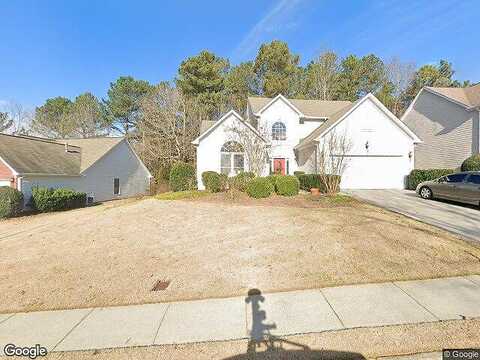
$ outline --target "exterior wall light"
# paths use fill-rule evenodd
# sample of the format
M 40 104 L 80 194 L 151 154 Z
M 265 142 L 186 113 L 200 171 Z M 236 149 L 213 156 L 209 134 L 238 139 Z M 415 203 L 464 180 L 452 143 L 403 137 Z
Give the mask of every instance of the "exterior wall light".
M 365 144 L 365 148 L 368 152 L 368 150 L 370 146 L 369 142 L 367 141 Z
M 413 156 L 413 152 L 411 150 L 408 154 L 409 159 L 411 160 Z

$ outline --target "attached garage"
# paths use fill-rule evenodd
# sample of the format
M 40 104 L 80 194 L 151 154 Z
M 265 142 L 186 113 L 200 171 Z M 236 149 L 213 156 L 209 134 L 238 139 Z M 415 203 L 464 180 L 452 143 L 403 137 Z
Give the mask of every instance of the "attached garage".
M 345 171 L 342 177 L 341 188 L 346 189 L 403 189 L 405 186 L 405 177 L 411 170 L 411 163 L 407 156 L 397 155 L 399 156 L 355 156 L 346 158 L 347 166 Z
M 329 143 L 332 136 L 345 137 L 350 144 L 347 151 L 334 153 L 333 156 L 343 156 L 345 168 L 342 174 L 341 189 L 405 189 L 406 177 L 414 167 L 414 150 L 415 144 L 421 142 L 415 134 L 393 114 L 377 99 L 373 95 L 369 94 L 331 117 L 296 147 L 299 152 L 304 151 L 313 144 L 320 150 Z M 317 164 L 315 172 L 319 171 Z

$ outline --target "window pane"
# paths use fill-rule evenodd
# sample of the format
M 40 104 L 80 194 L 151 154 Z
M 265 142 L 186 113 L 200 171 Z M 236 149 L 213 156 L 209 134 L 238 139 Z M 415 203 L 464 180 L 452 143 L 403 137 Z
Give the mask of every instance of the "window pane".
M 235 173 L 238 173 L 244 170 L 244 158 L 243 154 L 234 154 L 234 169 Z
M 230 173 L 231 163 L 231 154 L 227 154 L 223 153 L 221 155 L 221 173 L 229 175 L 228 174 Z
M 470 175 L 469 180 L 468 178 L 468 182 L 475 184 L 480 184 L 480 175 Z
M 452 175 L 448 175 L 447 178 L 447 182 L 452 183 L 464 182 L 462 181 L 466 178 L 467 174 L 454 174 Z
M 272 129 L 272 139 L 275 140 L 285 140 L 286 138 L 286 129 L 285 125 L 281 122 L 277 122 L 273 124 Z
M 114 187 L 113 192 L 114 190 L 114 195 L 118 195 L 120 192 L 120 187 L 119 178 L 114 178 Z

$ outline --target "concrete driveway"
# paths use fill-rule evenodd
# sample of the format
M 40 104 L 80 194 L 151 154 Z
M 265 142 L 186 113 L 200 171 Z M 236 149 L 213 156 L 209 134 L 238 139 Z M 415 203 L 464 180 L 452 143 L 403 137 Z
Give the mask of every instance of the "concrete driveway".
M 420 221 L 433 225 L 459 235 L 466 240 L 472 240 L 480 244 L 480 210 L 472 206 L 454 203 L 438 200 L 424 200 L 417 196 L 414 191 L 404 190 L 351 190 L 347 192 L 360 199 L 395 212 L 397 212 Z

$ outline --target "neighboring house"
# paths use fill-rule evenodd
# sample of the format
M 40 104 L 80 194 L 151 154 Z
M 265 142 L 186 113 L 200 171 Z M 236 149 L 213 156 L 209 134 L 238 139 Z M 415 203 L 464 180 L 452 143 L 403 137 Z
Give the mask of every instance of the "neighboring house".
M 33 187 L 68 188 L 86 193 L 90 201 L 102 201 L 144 194 L 149 191 L 151 174 L 135 153 L 125 138 L 104 137 L 100 138 L 56 140 L 24 136 L 16 136 L 0 134 L 0 186 L 11 186 L 21 191 L 27 204 L 30 200 Z
M 458 168 L 467 157 L 479 152 L 480 128 L 479 124 L 480 102 L 480 84 L 465 88 L 454 88 L 424 87 L 416 97 L 403 116 L 402 121 L 414 132 L 419 136 L 423 143 L 418 145 L 415 150 L 415 168 L 419 169 L 440 168 Z
M 197 148 L 197 179 L 199 189 L 205 189 L 200 175 L 205 171 L 210 170 L 224 173 L 231 176 L 241 171 L 249 171 L 249 165 L 244 150 L 231 131 L 232 126 L 241 126 L 248 130 L 251 135 L 264 139 L 270 150 L 270 158 L 265 164 L 263 175 L 275 172 L 291 174 L 298 170 L 308 173 L 318 173 L 318 149 L 332 132 L 343 135 L 349 139 L 352 145 L 345 157 L 347 167 L 342 177 L 341 187 L 345 189 L 363 189 L 404 188 L 405 177 L 413 167 L 414 144 L 420 141 L 415 134 L 397 118 L 376 98 L 371 93 L 353 103 L 342 101 L 329 101 L 288 99 L 280 95 L 274 98 L 248 97 L 247 119 L 243 119 L 237 112 L 230 111 L 217 121 L 202 124 L 201 135 L 192 142 Z

